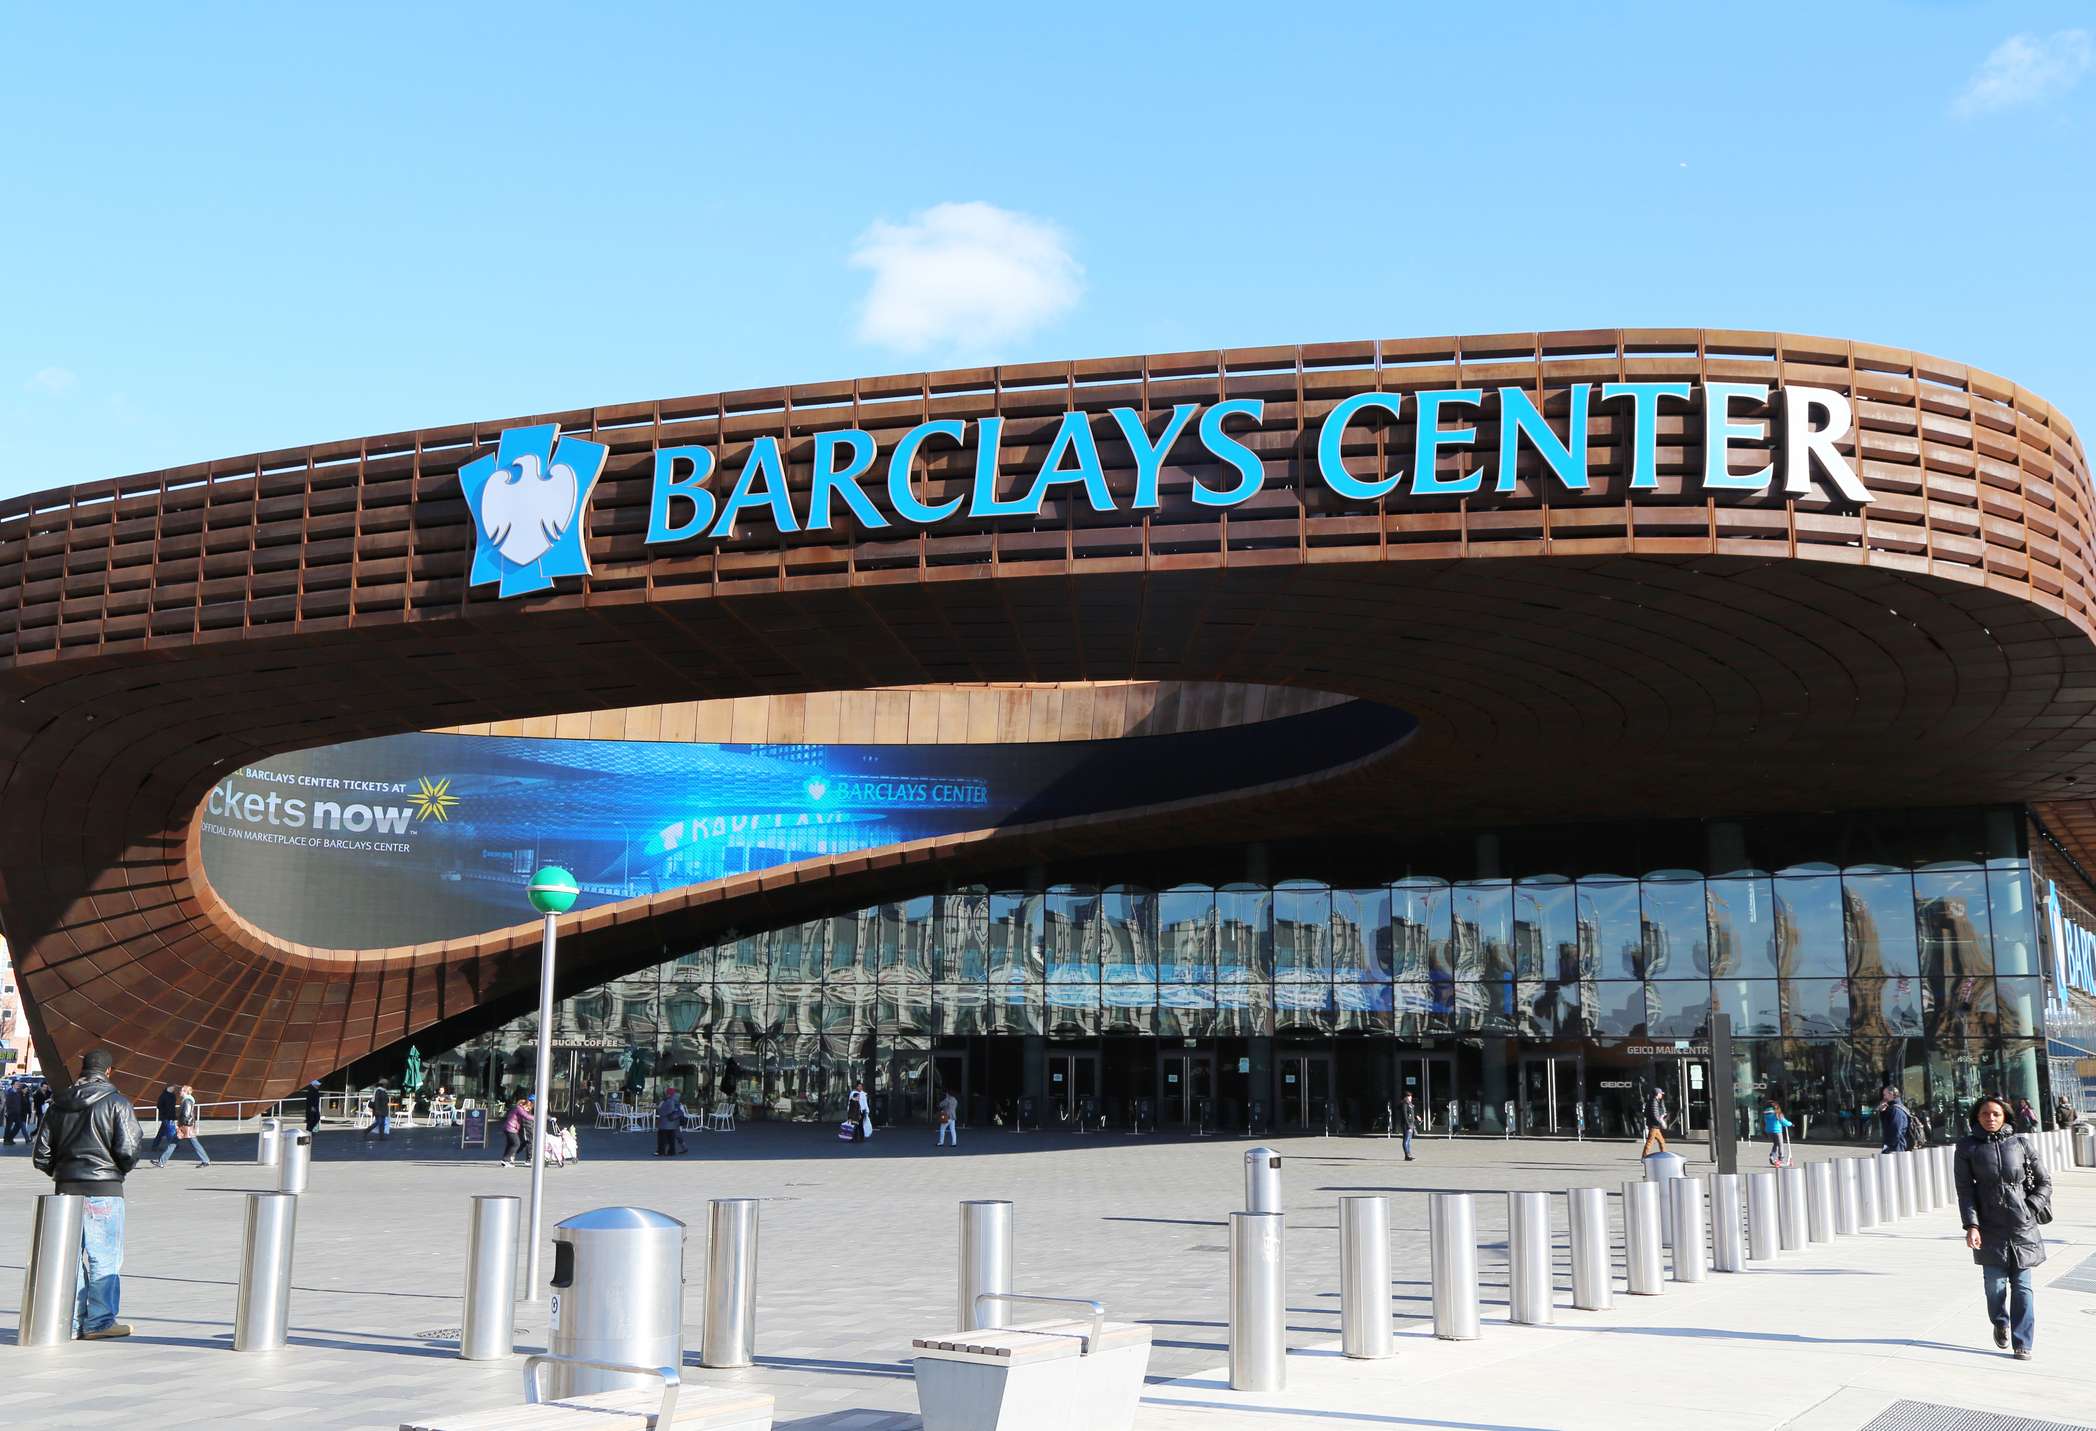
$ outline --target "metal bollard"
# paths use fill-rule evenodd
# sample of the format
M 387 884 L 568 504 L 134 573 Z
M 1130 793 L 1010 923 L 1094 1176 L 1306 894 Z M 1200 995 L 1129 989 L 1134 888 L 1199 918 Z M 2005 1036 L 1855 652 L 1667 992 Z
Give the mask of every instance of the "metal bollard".
M 759 1201 L 753 1197 L 711 1200 L 701 1362 L 707 1368 L 745 1368 L 754 1364 L 759 1238 Z
M 1514 1192 L 1509 1194 L 1510 1321 L 1516 1324 L 1549 1325 L 1554 1319 L 1553 1237 L 1552 1233 L 1550 1195 L 1542 1192 Z
M 521 1203 L 517 1197 L 506 1195 L 480 1195 L 473 1197 L 469 1217 L 468 1259 L 459 1356 L 468 1360 L 504 1359 L 513 1354 L 517 1243 Z
M 1879 1220 L 1881 1224 L 1890 1224 L 1897 1221 L 1900 1217 L 1896 1155 L 1881 1152 L 1874 1158 L 1874 1169 L 1878 1186 L 1879 1206 Z
M 1623 1184 L 1627 1291 L 1633 1295 L 1658 1295 L 1663 1289 L 1660 1185 L 1655 1182 L 1637 1181 Z
M 959 1242 L 958 1327 L 964 1331 L 1004 1327 L 1010 1313 L 1010 1304 L 993 1300 L 978 1307 L 977 1298 L 984 1293 L 1010 1293 L 1012 1289 L 1012 1203 L 1007 1200 L 965 1200 L 959 1203 Z
M 1857 1226 L 1859 1231 L 1874 1228 L 1879 1222 L 1878 1180 L 1873 1160 L 1866 1156 L 1847 1160 L 1855 1169 L 1857 1196 Z
M 1280 1391 L 1286 1387 L 1284 1308 L 1284 1218 L 1276 1212 L 1246 1212 L 1230 1214 L 1230 1293 L 1229 1368 L 1231 1389 L 1243 1391 Z
M 1584 1310 L 1606 1310 L 1612 1308 L 1612 1253 L 1606 1188 L 1584 1187 L 1569 1191 L 1572 1283 L 1572 1306 Z
M 1897 1180 L 1900 1212 L 1902 1217 L 1914 1217 L 1919 1210 L 1914 1154 L 1910 1152 L 1900 1152 L 1893 1155 Z
M 1783 1251 L 1794 1251 L 1804 1248 L 1808 1242 L 1807 1179 L 1805 1168 L 1794 1165 L 1778 1170 L 1778 1197 L 1779 1241 Z
M 1281 1181 L 1281 1155 L 1273 1149 L 1262 1146 L 1247 1151 L 1244 1155 L 1245 1189 L 1245 1211 L 1278 1214 L 1284 1212 Z
M 1934 1186 L 1936 1194 L 1936 1205 L 1939 1210 L 1955 1203 L 1954 1166 L 1950 1155 L 1954 1151 L 1948 1147 L 1939 1147 L 1932 1150 L 1932 1160 L 1934 1167 Z
M 1752 1173 L 1747 1176 L 1748 1257 L 1752 1260 L 1774 1260 L 1780 1249 L 1780 1192 L 1778 1171 Z
M 248 1193 L 233 1341 L 235 1351 L 268 1351 L 284 1348 L 288 1338 L 289 1305 L 298 1198 L 290 1193 Z
M 1711 1263 L 1714 1270 L 1725 1273 L 1737 1273 L 1744 1270 L 1746 1248 L 1742 1215 L 1741 1174 L 1715 1174 L 1711 1180 Z
M 1837 1196 L 1833 1163 L 1824 1160 L 1809 1164 L 1806 1169 L 1807 1183 L 1808 1239 L 1816 1243 L 1830 1242 L 1835 1238 L 1836 1215 L 1835 1203 Z
M 1344 1196 L 1339 1199 L 1342 1354 L 1355 1359 L 1385 1359 L 1394 1353 L 1390 1299 L 1389 1203 L 1383 1196 Z
M 300 1194 L 307 1190 L 309 1166 L 312 1148 L 312 1135 L 302 1130 L 293 1130 L 280 1136 L 280 1160 L 278 1166 L 278 1190 L 283 1193 Z
M 1683 1177 L 1672 1181 L 1669 1188 L 1673 1209 L 1673 1280 L 1685 1283 L 1701 1282 L 1707 1279 L 1709 1268 L 1707 1210 L 1703 1183 L 1697 1178 Z
M 23 1284 L 16 1344 L 21 1347 L 60 1346 L 71 1341 L 81 1263 L 86 1197 L 79 1195 L 43 1194 L 37 1198 Z
M 1435 1334 L 1439 1339 L 1459 1340 L 1478 1339 L 1480 1331 L 1474 1203 L 1470 1194 L 1432 1194 L 1429 1199 L 1430 1271 Z
M 1925 1151 L 1923 1158 L 1927 1173 L 1926 1185 L 1928 1194 L 1927 1207 L 1932 1211 L 1941 1209 L 1945 1202 L 1945 1182 L 1939 1148 L 1930 1148 Z
M 266 1117 L 261 1120 L 259 1128 L 256 1160 L 258 1166 L 274 1168 L 278 1166 L 280 1158 L 282 1126 L 280 1118 Z
M 1847 1156 L 1834 1162 L 1836 1189 L 1835 1212 L 1835 1229 L 1837 1236 L 1855 1235 L 1860 1229 L 1860 1196 L 1856 1160 Z

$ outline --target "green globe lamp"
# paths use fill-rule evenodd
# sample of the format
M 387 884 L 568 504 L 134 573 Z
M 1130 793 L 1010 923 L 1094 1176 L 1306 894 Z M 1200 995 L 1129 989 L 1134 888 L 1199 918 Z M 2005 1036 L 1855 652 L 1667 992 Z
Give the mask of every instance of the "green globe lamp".
M 533 874 L 526 892 L 533 908 L 543 916 L 542 955 L 535 1076 L 527 1272 L 527 1300 L 536 1302 L 540 1296 L 542 1209 L 546 1133 L 550 1123 L 549 1104 L 556 948 L 556 918 L 574 907 L 581 892 L 572 873 L 556 865 L 545 865 Z

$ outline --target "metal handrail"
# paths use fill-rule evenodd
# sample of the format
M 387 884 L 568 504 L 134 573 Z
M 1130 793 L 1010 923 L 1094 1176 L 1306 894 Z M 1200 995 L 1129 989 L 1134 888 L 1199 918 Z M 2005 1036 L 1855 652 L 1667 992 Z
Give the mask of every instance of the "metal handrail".
M 1003 1292 L 984 1292 L 976 1295 L 973 1305 L 979 1316 L 983 1305 L 986 1301 L 1018 1302 L 1085 1307 L 1091 1314 L 1090 1338 L 1085 1347 L 1080 1349 L 1080 1355 L 1088 1355 L 1100 1348 L 1104 1327 L 1104 1314 L 1103 1303 L 1093 1299 L 1047 1296 Z
M 537 1371 L 543 1364 L 552 1363 L 564 1366 L 659 1377 L 665 1382 L 663 1396 L 654 1425 L 664 1431 L 673 1425 L 675 1408 L 682 1379 L 677 1368 L 668 1366 L 649 1367 L 541 1353 L 528 1356 L 522 1369 L 525 1383 L 526 1405 L 541 1405 L 541 1392 Z

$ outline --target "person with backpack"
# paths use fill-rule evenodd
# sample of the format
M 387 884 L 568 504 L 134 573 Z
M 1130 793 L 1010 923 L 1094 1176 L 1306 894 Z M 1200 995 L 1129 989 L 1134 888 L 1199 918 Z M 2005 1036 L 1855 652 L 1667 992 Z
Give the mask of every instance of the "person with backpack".
M 1766 1101 L 1762 1116 L 1763 1129 L 1773 1141 L 1769 1161 L 1772 1166 L 1780 1168 L 1790 1165 L 1792 1158 L 1789 1131 L 1794 1125 L 1785 1113 L 1779 1101 L 1772 1097 Z
M 198 1137 L 198 1122 L 200 1111 L 191 1086 L 182 1085 L 176 1098 L 173 1125 L 174 1136 L 162 1147 L 155 1164 L 156 1168 L 165 1169 L 181 1141 L 189 1142 L 200 1166 L 209 1167 L 211 1162 Z
M 2047 1258 L 2040 1227 L 2051 1220 L 2052 1181 L 2030 1140 L 2012 1131 L 2010 1107 L 2003 1099 L 1989 1095 L 1976 1100 L 1970 1117 L 1975 1130 L 1958 1142 L 1954 1164 L 1960 1215 L 1966 1242 L 1982 1272 L 1988 1313 L 1997 1347 L 2009 1349 L 2018 1361 L 2031 1360 L 2036 1325 L 2031 1270 Z
M 1888 1087 L 1883 1091 L 1879 1114 L 1881 1133 L 1881 1153 L 1896 1153 L 1908 1150 L 1911 1130 L 1911 1118 L 1898 1092 Z

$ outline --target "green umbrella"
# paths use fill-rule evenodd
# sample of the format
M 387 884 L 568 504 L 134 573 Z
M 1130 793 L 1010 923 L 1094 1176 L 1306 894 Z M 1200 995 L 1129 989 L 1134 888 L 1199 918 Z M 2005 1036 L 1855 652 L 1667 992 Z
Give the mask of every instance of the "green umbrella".
M 417 1091 L 421 1085 L 423 1077 L 422 1059 L 417 1046 L 411 1046 L 408 1054 L 405 1074 L 402 1081 L 403 1090 L 409 1092 Z

